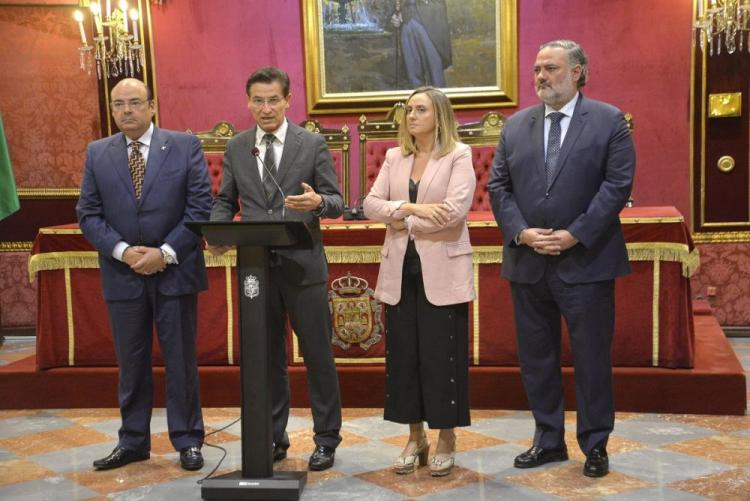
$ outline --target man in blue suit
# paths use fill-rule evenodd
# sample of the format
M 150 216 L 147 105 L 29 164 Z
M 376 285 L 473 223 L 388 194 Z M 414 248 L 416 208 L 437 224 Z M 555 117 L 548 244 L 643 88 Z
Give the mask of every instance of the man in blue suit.
M 635 150 L 622 113 L 611 105 L 585 98 L 579 90 L 587 80 L 587 58 L 579 44 L 563 39 L 542 44 L 534 66 L 536 92 L 543 103 L 517 112 L 507 122 L 501 134 L 488 187 L 496 220 L 503 230 L 503 276 L 510 280 L 521 374 L 536 424 L 533 447 L 515 458 L 514 466 L 523 469 L 569 459 L 564 439 L 564 402 L 560 363 L 561 314 L 567 322 L 575 364 L 578 444 L 586 456 L 583 474 L 596 478 L 608 474 L 607 439 L 614 426 L 614 412 L 610 350 L 614 327 L 614 279 L 629 273 L 629 263 L 619 217 L 631 191 L 635 166 Z
M 197 292 L 208 288 L 201 239 L 185 227 L 184 222 L 207 220 L 210 214 L 211 196 L 206 166 L 200 143 L 196 137 L 155 127 L 151 122 L 156 109 L 150 90 L 138 79 L 126 79 L 119 82 L 111 91 L 112 115 L 121 132 L 88 145 L 77 215 L 83 235 L 98 251 L 103 294 L 107 304 L 119 367 L 118 397 L 122 419 L 118 444 L 109 456 L 93 462 L 95 469 L 110 469 L 149 458 L 151 412 L 153 401 L 152 360 L 152 332 L 155 324 L 165 364 L 167 417 L 170 441 L 180 453 L 181 466 L 189 471 L 203 467 L 201 451 L 204 435 L 196 357 Z

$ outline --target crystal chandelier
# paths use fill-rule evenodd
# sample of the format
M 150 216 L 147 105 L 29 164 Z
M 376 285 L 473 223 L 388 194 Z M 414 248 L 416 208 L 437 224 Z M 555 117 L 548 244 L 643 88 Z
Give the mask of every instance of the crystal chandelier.
M 737 50 L 743 51 L 743 45 L 750 54 L 750 0 L 697 0 L 697 13 L 696 20 L 693 26 L 693 48 L 697 45 L 703 50 L 708 46 L 709 55 L 721 54 L 723 46 L 727 53 L 732 54 Z
M 128 9 L 127 0 L 120 0 L 119 5 L 113 9 L 112 0 L 106 0 L 104 10 L 100 1 L 93 1 L 81 0 L 81 6 L 88 6 L 95 27 L 92 45 L 88 44 L 83 24 L 85 11 L 79 10 L 74 11 L 74 18 L 78 24 L 82 44 L 79 49 L 81 70 L 91 73 L 94 60 L 98 79 L 123 76 L 128 77 L 137 76 L 145 65 L 145 59 L 144 48 L 139 37 L 139 14 L 137 9 Z M 129 29 L 129 19 L 133 29 Z

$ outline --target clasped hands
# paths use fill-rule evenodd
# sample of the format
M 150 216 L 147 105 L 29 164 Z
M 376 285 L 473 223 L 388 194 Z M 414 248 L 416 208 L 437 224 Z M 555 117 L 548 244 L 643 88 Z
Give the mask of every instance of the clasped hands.
M 564 251 L 572 247 L 579 242 L 568 230 L 558 230 L 539 228 L 527 228 L 522 231 L 519 236 L 519 242 L 530 247 L 536 252 L 543 255 L 559 255 Z
M 431 221 L 439 226 L 443 226 L 448 223 L 451 210 L 450 206 L 445 203 L 417 204 L 410 203 L 403 203 L 400 208 L 407 216 L 416 216 Z M 407 226 L 405 220 L 395 220 L 388 225 L 396 230 L 406 230 Z
M 130 246 L 125 249 L 122 256 L 122 260 L 136 273 L 144 275 L 149 275 L 163 271 L 167 267 L 160 248 L 141 246 Z

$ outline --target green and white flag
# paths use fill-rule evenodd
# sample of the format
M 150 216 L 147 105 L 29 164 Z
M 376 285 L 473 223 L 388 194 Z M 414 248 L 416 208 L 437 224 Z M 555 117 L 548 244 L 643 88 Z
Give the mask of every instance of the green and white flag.
M 0 221 L 17 211 L 20 207 L 9 153 L 4 131 L 2 116 L 0 116 Z

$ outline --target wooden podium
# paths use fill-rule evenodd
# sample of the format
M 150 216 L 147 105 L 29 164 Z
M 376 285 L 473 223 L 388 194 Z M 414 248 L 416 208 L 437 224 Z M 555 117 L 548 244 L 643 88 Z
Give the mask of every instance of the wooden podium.
M 204 236 L 211 245 L 234 245 L 237 249 L 237 272 L 240 336 L 241 434 L 242 470 L 207 479 L 202 484 L 201 493 L 202 499 L 298 500 L 306 481 L 307 471 L 273 472 L 273 454 L 270 380 L 268 373 L 267 289 L 271 251 L 281 248 L 308 248 L 312 246 L 310 232 L 303 222 L 195 222 L 186 224 L 193 231 Z

